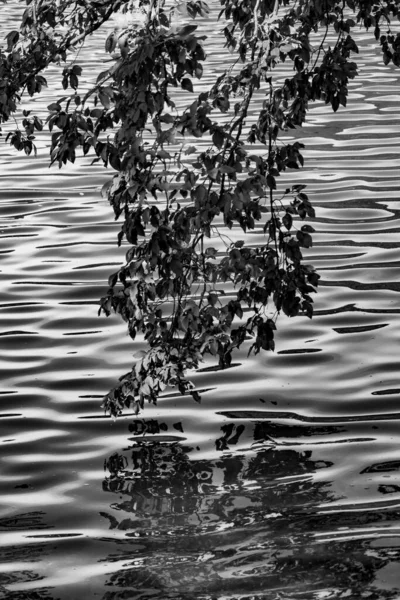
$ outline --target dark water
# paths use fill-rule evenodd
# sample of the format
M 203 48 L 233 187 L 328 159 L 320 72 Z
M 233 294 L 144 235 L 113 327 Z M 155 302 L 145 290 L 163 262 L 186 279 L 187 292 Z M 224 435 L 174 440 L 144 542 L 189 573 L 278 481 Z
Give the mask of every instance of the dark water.
M 20 600 L 37 599 L 174 600 L 400 599 L 400 388 L 399 365 L 400 181 L 399 71 L 383 66 L 370 35 L 358 34 L 360 76 L 351 86 L 351 102 L 335 116 L 322 104 L 316 104 L 300 137 L 307 145 L 305 170 L 286 176 L 285 183 L 307 183 L 317 211 L 315 242 L 309 258 L 323 276 L 314 318 L 280 319 L 276 352 L 245 360 L 246 350 L 236 356 L 235 365 L 225 371 L 203 370 L 192 377 L 199 389 L 206 389 L 201 406 L 178 394 L 166 394 L 156 407 L 146 408 L 139 421 L 127 416 L 115 422 L 102 415 L 100 398 L 130 366 L 138 346 L 131 342 L 118 318 L 97 318 L 97 299 L 104 293 L 106 278 L 124 258 L 115 241 L 119 228 L 98 192 L 107 175 L 87 161 L 63 171 L 48 170 L 44 134 L 36 161 L 1 146 L 0 225 L 1 470 L 0 525 L 0 598 Z M 213 18 L 204 25 L 214 35 L 207 45 L 213 67 L 206 75 L 204 86 L 210 83 L 223 62 L 218 25 Z M 81 57 L 86 75 L 104 58 L 100 33 Z M 20 8 L 12 3 L 1 8 L 3 32 L 7 33 Z M 31 105 L 39 111 L 59 93 L 50 91 Z M 261 236 L 257 230 L 249 236 L 256 242 Z

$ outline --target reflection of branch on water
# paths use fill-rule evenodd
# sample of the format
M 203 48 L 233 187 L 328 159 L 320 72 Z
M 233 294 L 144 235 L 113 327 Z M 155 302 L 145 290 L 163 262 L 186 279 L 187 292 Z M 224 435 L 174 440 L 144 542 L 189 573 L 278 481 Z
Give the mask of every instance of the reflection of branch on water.
M 236 425 L 232 423 L 227 424 L 222 426 L 221 429 L 223 431 L 224 435 L 216 440 L 215 445 L 217 450 L 227 450 L 230 445 L 236 445 L 238 442 L 240 437 L 245 430 L 245 426 L 242 424 Z
M 129 453 L 115 454 L 105 463 L 110 476 L 103 483 L 103 489 L 124 496 L 112 508 L 129 513 L 129 517 L 116 524 L 117 515 L 108 516 L 111 527 L 126 530 L 130 528 L 145 530 L 173 527 L 193 532 L 210 531 L 238 526 L 248 522 L 264 521 L 268 514 L 277 513 L 281 516 L 286 503 L 288 510 L 298 510 L 292 504 L 295 497 L 301 500 L 315 492 L 325 486 L 313 484 L 312 477 L 315 467 L 310 458 L 311 452 L 299 453 L 287 448 L 276 450 L 269 442 L 269 435 L 264 436 L 269 445 L 250 453 L 223 454 L 213 460 L 191 459 L 193 448 L 182 444 L 161 442 L 157 437 L 152 438 L 149 432 L 160 433 L 165 440 L 167 427 L 154 421 L 136 421 L 129 429 L 137 438 Z M 230 449 L 236 446 L 245 430 L 245 425 L 228 423 L 220 427 L 223 435 L 216 440 L 216 448 L 220 450 Z M 291 481 L 284 484 L 275 480 L 291 476 Z M 326 492 L 320 500 L 327 501 Z M 256 438 L 260 442 L 260 432 Z
M 126 532 L 125 542 L 119 541 L 120 553 L 112 559 L 124 561 L 124 570 L 110 577 L 109 585 L 125 589 L 127 595 L 109 590 L 103 600 L 126 598 L 137 600 L 173 598 L 177 600 L 207 599 L 220 597 L 271 600 L 295 598 L 338 598 L 398 599 L 390 590 L 373 588 L 380 569 L 384 569 L 393 559 L 393 550 L 381 549 L 372 551 L 367 539 L 331 539 L 332 532 L 354 527 L 367 527 L 388 517 L 366 511 L 344 513 L 332 506 L 332 511 L 322 513 L 318 506 L 336 500 L 328 483 L 316 481 L 314 475 L 318 469 L 329 469 L 333 463 L 313 459 L 311 450 L 301 452 L 282 444 L 270 444 L 270 433 L 280 436 L 284 431 L 268 423 L 224 424 L 215 447 L 225 451 L 211 459 L 197 458 L 193 448 L 182 443 L 160 441 L 149 433 L 158 430 L 162 440 L 167 437 L 165 429 L 154 422 L 137 424 L 131 430 L 137 437 L 133 446 L 123 453 L 114 454 L 107 462 L 108 475 L 103 484 L 103 490 L 116 496 L 107 517 L 112 529 Z M 254 427 L 253 436 L 257 446 L 240 450 L 245 428 Z M 343 432 L 339 427 L 313 427 L 318 436 Z M 130 545 L 134 540 L 136 550 L 131 554 Z M 313 432 L 303 430 L 302 435 L 311 436 Z M 290 429 L 283 434 L 289 438 Z

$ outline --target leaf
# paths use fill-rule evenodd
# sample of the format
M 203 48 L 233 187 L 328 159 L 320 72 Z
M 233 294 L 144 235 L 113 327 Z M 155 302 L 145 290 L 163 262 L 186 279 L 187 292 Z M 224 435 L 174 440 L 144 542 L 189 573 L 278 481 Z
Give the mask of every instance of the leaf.
M 233 167 L 226 165 L 221 165 L 219 170 L 220 170 L 221 173 L 229 174 L 233 174 L 237 172 L 236 171 Z
M 293 221 L 293 219 L 290 213 L 287 212 L 283 217 L 282 220 L 283 224 L 289 232 L 290 228 L 291 229 Z
M 90 111 L 90 116 L 95 118 L 97 119 L 101 117 L 103 113 L 103 109 L 99 108 L 95 108 Z
M 108 194 L 108 192 L 113 183 L 111 179 L 110 181 L 106 181 L 106 182 L 101 189 L 101 195 L 104 197 L 102 198 L 107 198 Z
M 224 143 L 224 134 L 219 130 L 218 130 L 214 132 L 212 139 L 214 145 L 219 149 L 221 149 Z
M 157 153 L 157 157 L 163 159 L 171 159 L 171 154 L 167 151 L 163 149 L 159 149 Z
M 106 93 L 102 90 L 100 90 L 98 94 L 99 99 L 104 108 L 109 109 L 110 107 L 110 99 L 107 93 Z
M 11 51 L 16 43 L 18 42 L 20 33 L 16 30 L 12 30 L 14 31 L 9 32 L 6 37 L 7 45 L 7 52 L 11 52 Z
M 215 356 L 217 354 L 218 348 L 218 344 L 214 337 L 213 339 L 210 339 L 208 346 L 208 351 L 209 351 L 211 355 Z
M 113 151 L 115 152 L 111 152 L 109 156 L 109 162 L 112 168 L 113 168 L 117 171 L 119 171 L 121 167 L 121 162 L 117 152 Z
M 307 316 L 307 317 L 311 319 L 313 315 L 313 306 L 310 302 L 304 301 L 303 301 L 301 306 L 303 311 L 304 311 Z
M 308 186 L 304 185 L 295 185 L 293 186 L 292 187 L 292 191 L 298 193 L 300 192 Z
M 217 176 L 218 176 L 219 170 L 218 168 L 212 168 L 214 169 L 210 169 L 207 173 L 208 177 L 212 180 L 216 180 Z
M 238 318 L 241 319 L 242 319 L 243 315 L 243 309 L 241 307 L 240 303 L 237 303 L 237 305 L 235 309 L 235 313 Z
M 78 83 L 78 78 L 76 74 L 72 72 L 69 76 L 69 80 L 71 88 L 72 88 L 75 90 L 77 89 L 79 82 Z
M 137 331 L 132 321 L 130 321 L 128 325 L 128 332 L 132 340 L 135 340 Z
M 315 232 L 315 229 L 310 225 L 303 225 L 301 228 L 301 230 L 302 232 L 311 233 Z
M 178 258 L 174 256 L 171 261 L 170 265 L 172 270 L 176 275 L 178 277 L 182 277 L 183 273 L 183 266 L 181 262 Z
M 128 54 L 128 36 L 125 34 L 119 36 L 117 41 L 121 54 L 121 55 L 125 59 Z
M 110 74 L 110 70 L 106 70 L 99 73 L 99 74 L 96 80 L 96 84 L 99 84 L 103 79 L 107 78 Z
M 109 287 L 114 287 L 116 284 L 118 280 L 119 271 L 117 271 L 109 276 L 108 283 Z
M 306 194 L 302 192 L 300 193 L 298 193 L 298 198 L 306 202 L 307 200 L 307 203 L 309 199 L 308 198 L 307 194 Z
M 201 395 L 196 391 L 191 391 L 190 393 L 195 401 L 198 403 L 201 403 Z
M 114 32 L 112 32 L 107 38 L 105 44 L 105 51 L 109 53 L 111 53 L 115 50 L 116 46 L 116 38 L 114 34 Z
M 297 238 L 299 242 L 299 245 L 305 248 L 309 248 L 312 247 L 312 236 L 307 233 L 303 233 L 302 231 L 298 231 L 296 235 Z
M 197 64 L 195 68 L 194 73 L 197 79 L 201 79 L 201 78 L 203 74 L 203 68 L 201 64 Z
M 61 105 L 57 102 L 53 103 L 52 103 L 46 108 L 51 112 L 60 112 L 62 109 Z
M 39 131 L 42 131 L 43 129 L 43 123 L 41 119 L 36 116 L 34 116 L 34 124 L 35 128 Z
M 274 177 L 272 175 L 268 174 L 266 180 L 267 180 L 267 184 L 270 189 L 275 190 L 277 186 L 276 185 L 276 181 Z
M 338 95 L 336 95 L 332 98 L 331 103 L 332 107 L 335 113 L 338 109 L 340 104 L 340 100 Z
M 197 29 L 197 25 L 194 25 L 189 24 L 185 25 L 176 31 L 176 35 L 180 37 L 186 37 L 192 33 Z
M 306 210 L 308 217 L 313 218 L 315 218 L 315 211 L 313 207 L 309 204 L 306 206 Z
M 195 206 L 198 207 L 203 207 L 205 202 L 207 198 L 207 191 L 206 187 L 202 184 L 200 184 L 200 185 L 196 187 L 194 191 L 192 191 L 192 195 L 194 195 L 196 200 L 196 202 Z
M 213 307 L 217 304 L 218 300 L 218 295 L 215 293 L 210 293 L 207 298 L 209 304 Z M 218 318 L 218 315 L 217 316 Z
M 311 272 L 307 277 L 308 280 L 310 284 L 314 287 L 318 287 L 320 276 L 318 273 L 314 272 Z
M 187 78 L 183 78 L 181 81 L 181 85 L 182 89 L 186 90 L 190 92 L 193 92 L 193 85 L 191 80 Z

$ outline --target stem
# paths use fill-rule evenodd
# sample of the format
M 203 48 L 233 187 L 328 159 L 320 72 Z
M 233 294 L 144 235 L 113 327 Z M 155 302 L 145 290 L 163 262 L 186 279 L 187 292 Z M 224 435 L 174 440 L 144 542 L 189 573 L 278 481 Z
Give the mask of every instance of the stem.
M 32 5 L 32 13 L 33 21 L 36 28 L 37 25 L 37 19 L 36 4 L 36 0 L 33 0 Z
M 256 4 L 254 8 L 254 37 L 257 38 L 258 34 L 258 11 L 260 3 L 260 0 L 257 0 Z

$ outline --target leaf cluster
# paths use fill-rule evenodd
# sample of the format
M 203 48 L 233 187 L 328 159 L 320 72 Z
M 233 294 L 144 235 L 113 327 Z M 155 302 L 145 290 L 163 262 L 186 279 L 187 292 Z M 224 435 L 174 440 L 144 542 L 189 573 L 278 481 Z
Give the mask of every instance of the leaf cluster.
M 313 294 L 317 291 L 319 276 L 303 257 L 312 251 L 314 227 L 303 221 L 315 219 L 315 209 L 301 180 L 288 188 L 281 181 L 287 171 L 299 172 L 304 164 L 303 143 L 287 141 L 286 133 L 304 125 L 310 103 L 322 100 L 335 111 L 347 103 L 349 81 L 357 76 L 357 65 L 352 58 L 359 52 L 351 32 L 358 25 L 374 29 L 374 35 L 381 45 L 384 63 L 400 64 L 400 35 L 391 31 L 391 20 L 398 15 L 400 1 L 343 0 L 254 1 L 220 0 L 225 44 L 233 59 L 208 89 L 196 90 L 208 67 L 204 35 L 199 35 L 196 22 L 175 21 L 177 10 L 191 18 L 206 17 L 210 9 L 203 0 L 191 0 L 172 7 L 162 0 L 142 0 L 138 6 L 121 0 L 88 2 L 77 0 L 48 0 L 28 3 L 19 29 L 6 35 L 6 48 L 0 51 L 0 119 L 3 124 L 15 114 L 24 94 L 37 95 L 47 83 L 43 73 L 49 64 L 59 65 L 64 96 L 49 105 L 46 122 L 51 134 L 50 161 L 61 166 L 83 154 L 110 169 L 110 178 L 101 191 L 122 223 L 117 242 L 126 250 L 124 265 L 110 276 L 108 289 L 100 303 L 100 314 L 118 313 L 126 323 L 130 337 L 146 344 L 147 349 L 104 400 L 104 409 L 116 416 L 130 406 L 137 413 L 146 402 L 156 403 L 160 393 L 171 384 L 200 402 L 200 396 L 187 377 L 207 355 L 216 358 L 220 369 L 231 366 L 233 351 L 246 343 L 249 352 L 274 351 L 277 320 L 280 312 L 290 317 L 313 315 Z M 77 61 L 81 44 L 117 12 L 133 17 L 104 36 L 105 64 L 90 85 L 81 84 L 85 74 Z M 34 149 L 34 131 L 43 131 L 42 119 L 25 111 L 21 125 L 8 133 L 7 142 L 30 155 Z M 249 230 L 259 235 L 260 243 L 245 243 Z M 276 76 L 276 66 L 287 63 L 285 79 Z

